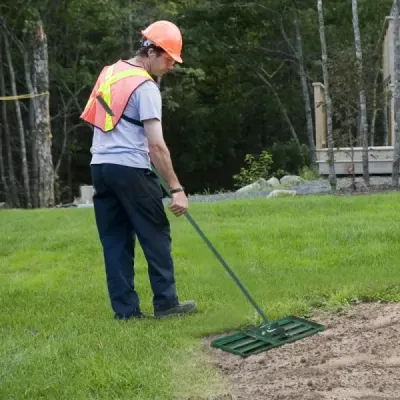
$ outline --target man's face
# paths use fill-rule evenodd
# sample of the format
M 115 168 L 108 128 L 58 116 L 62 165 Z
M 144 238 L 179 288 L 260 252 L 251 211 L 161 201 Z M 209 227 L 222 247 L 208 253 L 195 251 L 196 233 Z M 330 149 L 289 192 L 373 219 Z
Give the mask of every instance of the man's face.
M 151 73 L 156 76 L 162 76 L 168 72 L 172 70 L 175 62 L 168 54 L 164 53 L 158 56 L 157 56 L 156 52 L 150 50 L 149 55 L 150 61 Z

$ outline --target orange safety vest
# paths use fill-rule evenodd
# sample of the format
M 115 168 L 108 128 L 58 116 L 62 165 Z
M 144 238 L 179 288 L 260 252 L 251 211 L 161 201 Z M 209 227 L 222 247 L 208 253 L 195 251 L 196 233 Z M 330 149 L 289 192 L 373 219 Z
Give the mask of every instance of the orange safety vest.
M 143 126 L 140 121 L 136 121 L 122 114 L 123 113 L 130 98 L 133 93 L 140 85 L 149 80 L 154 81 L 152 77 L 142 68 L 135 67 L 121 60 L 112 65 L 104 67 L 99 76 L 84 110 L 80 117 L 82 119 L 105 132 L 109 132 L 117 125 L 121 118 L 128 120 L 130 122 Z

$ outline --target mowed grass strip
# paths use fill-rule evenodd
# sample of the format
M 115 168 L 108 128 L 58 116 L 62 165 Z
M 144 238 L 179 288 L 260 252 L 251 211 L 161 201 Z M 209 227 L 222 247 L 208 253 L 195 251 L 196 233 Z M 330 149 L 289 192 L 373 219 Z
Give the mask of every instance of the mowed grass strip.
M 186 318 L 160 321 L 114 321 L 107 294 L 102 251 L 98 238 L 92 209 L 57 209 L 59 210 L 5 211 L 0 212 L 0 336 L 0 399 L 182 399 L 197 395 L 204 397 L 226 391 L 227 383 L 222 381 L 207 359 L 200 340 L 203 335 L 222 332 L 258 324 L 261 320 L 234 282 L 184 217 L 178 219 L 170 215 L 178 292 L 181 299 L 195 299 L 200 307 L 197 315 Z M 245 200 L 191 205 L 190 213 L 270 318 L 275 319 L 290 314 L 307 315 L 313 307 L 322 306 L 333 309 L 345 306 L 354 298 L 390 301 L 400 301 L 399 233 L 400 219 L 400 194 L 343 197 L 325 196 Z M 144 310 L 152 313 L 151 292 L 147 275 L 147 268 L 141 248 L 136 245 L 136 284 Z

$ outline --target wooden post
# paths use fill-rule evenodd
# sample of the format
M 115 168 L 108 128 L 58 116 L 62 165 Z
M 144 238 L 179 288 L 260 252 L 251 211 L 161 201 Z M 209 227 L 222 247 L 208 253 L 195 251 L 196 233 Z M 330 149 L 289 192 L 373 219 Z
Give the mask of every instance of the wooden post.
M 395 124 L 395 111 L 394 90 L 394 84 L 390 82 L 389 86 L 389 90 L 391 94 L 390 99 L 390 108 L 388 119 L 389 117 L 389 141 L 388 145 L 390 146 L 394 146 L 395 140 L 395 128 L 394 130 Z
M 324 85 L 318 82 L 313 84 L 314 90 L 314 97 L 315 119 L 316 145 L 317 150 L 327 147 L 327 133 L 325 105 L 325 100 Z

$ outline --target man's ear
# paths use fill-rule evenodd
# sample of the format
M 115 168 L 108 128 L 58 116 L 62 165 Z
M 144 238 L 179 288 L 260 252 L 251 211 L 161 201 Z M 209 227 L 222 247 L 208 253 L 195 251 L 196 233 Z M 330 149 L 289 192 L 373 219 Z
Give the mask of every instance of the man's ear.
M 149 58 L 153 58 L 156 57 L 156 53 L 154 49 L 153 48 L 149 48 L 147 52 Z

